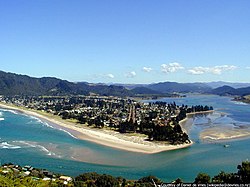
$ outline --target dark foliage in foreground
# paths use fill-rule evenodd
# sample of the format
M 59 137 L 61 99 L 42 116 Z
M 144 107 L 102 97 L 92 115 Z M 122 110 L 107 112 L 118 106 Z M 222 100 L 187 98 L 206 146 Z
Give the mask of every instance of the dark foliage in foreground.
M 138 180 L 127 180 L 121 177 L 114 177 L 110 175 L 102 174 L 103 175 L 93 172 L 81 174 L 65 184 L 65 180 L 62 180 L 59 174 L 54 174 L 46 170 L 36 169 L 32 169 L 31 175 L 24 175 L 25 173 L 21 171 L 22 167 L 14 165 L 10 163 L 8 164 L 4 164 L 0 169 L 0 186 L 10 187 L 14 186 L 31 187 L 56 187 L 60 186 L 67 187 L 126 187 L 154 187 L 155 185 L 159 185 L 164 182 L 154 176 L 143 177 Z M 200 173 L 195 177 L 194 183 L 201 184 L 213 183 L 220 184 L 250 184 L 250 161 L 246 161 L 237 167 L 238 171 L 235 173 L 226 173 L 222 171 L 217 175 L 212 178 L 206 173 Z M 174 181 L 163 181 L 166 182 L 170 182 L 176 184 L 183 183 L 182 179 L 178 178 Z M 33 174 L 35 170 L 39 173 L 43 172 L 44 174 L 39 177 Z M 51 176 L 49 177 L 48 173 L 51 173 Z M 18 169 L 21 172 L 17 172 Z M 45 178 L 50 180 L 44 180 Z

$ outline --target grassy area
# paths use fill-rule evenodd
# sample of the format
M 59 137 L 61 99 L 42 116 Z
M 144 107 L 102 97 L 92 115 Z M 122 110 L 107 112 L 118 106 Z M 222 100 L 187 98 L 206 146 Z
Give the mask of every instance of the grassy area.
M 124 135 L 130 136 L 134 136 L 146 138 L 149 137 L 147 135 L 138 133 L 127 133 Z

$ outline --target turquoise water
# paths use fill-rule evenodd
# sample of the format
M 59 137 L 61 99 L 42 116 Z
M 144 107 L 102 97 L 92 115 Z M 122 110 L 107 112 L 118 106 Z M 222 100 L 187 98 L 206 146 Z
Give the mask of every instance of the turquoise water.
M 227 142 L 215 143 L 207 143 L 199 140 L 199 132 L 205 128 L 208 116 L 198 116 L 194 118 L 194 124 L 191 129 L 190 134 L 191 138 L 196 144 L 186 149 L 170 151 L 151 155 L 123 151 L 95 144 L 87 141 L 79 140 L 69 133 L 62 130 L 55 129 L 49 124 L 38 119 L 8 110 L 0 110 L 0 159 L 1 163 L 11 162 L 22 165 L 31 165 L 35 167 L 47 169 L 56 172 L 75 176 L 81 173 L 93 171 L 100 173 L 105 173 L 117 176 L 122 176 L 131 179 L 137 179 L 143 176 L 152 174 L 162 179 L 166 182 L 180 177 L 187 182 L 193 181 L 198 172 L 205 172 L 214 175 L 223 170 L 229 172 L 235 172 L 238 164 L 250 157 L 250 139 L 246 138 L 241 140 L 231 140 Z M 250 111 L 250 105 L 234 102 L 229 97 L 223 97 L 207 95 L 191 95 L 185 98 L 166 98 L 160 100 L 169 102 L 174 101 L 178 104 L 199 105 L 199 104 L 212 106 L 216 109 L 227 114 L 227 115 L 219 117 L 215 114 L 209 116 L 215 125 L 242 124 L 249 127 L 250 121 L 249 115 Z M 223 144 L 230 144 L 230 148 L 224 148 Z

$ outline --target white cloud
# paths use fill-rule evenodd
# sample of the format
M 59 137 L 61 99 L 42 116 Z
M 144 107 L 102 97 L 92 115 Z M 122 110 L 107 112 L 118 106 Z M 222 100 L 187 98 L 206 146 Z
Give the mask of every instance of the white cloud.
M 231 71 L 236 69 L 237 67 L 233 65 L 220 65 L 222 66 L 206 67 L 195 67 L 191 69 L 188 70 L 189 73 L 196 75 L 200 75 L 205 73 L 209 73 L 217 75 L 219 75 L 226 71 Z
M 250 67 L 246 67 L 246 69 L 250 70 Z
M 152 68 L 148 67 L 143 67 L 143 71 L 146 72 L 151 72 L 152 70 Z
M 204 73 L 209 71 L 209 68 L 203 67 L 194 67 L 193 69 L 189 69 L 188 72 L 195 75 L 199 75 L 204 74 Z
M 162 63 L 161 68 L 162 72 L 167 73 L 172 73 L 182 69 L 184 69 L 184 67 L 180 64 L 176 62 L 175 63 L 163 64 Z
M 115 76 L 112 74 L 93 74 L 95 75 L 91 75 L 91 79 L 95 80 L 100 79 L 113 79 Z
M 216 74 L 220 74 L 225 71 L 231 71 L 236 69 L 237 67 L 233 65 L 223 65 L 221 66 L 216 66 L 211 69 L 211 73 Z
M 113 74 L 107 74 L 106 77 L 108 78 L 112 78 L 113 80 L 114 76 Z
M 136 76 L 136 72 L 134 71 L 132 71 L 124 75 L 128 78 L 134 78 Z

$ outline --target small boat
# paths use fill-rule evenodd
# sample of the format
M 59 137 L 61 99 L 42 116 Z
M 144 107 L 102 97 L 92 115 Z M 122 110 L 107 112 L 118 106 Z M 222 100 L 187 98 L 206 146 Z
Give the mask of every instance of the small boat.
M 224 147 L 227 148 L 231 145 L 225 144 Z

